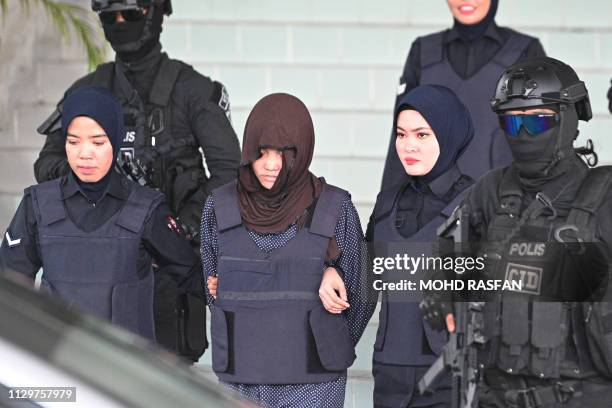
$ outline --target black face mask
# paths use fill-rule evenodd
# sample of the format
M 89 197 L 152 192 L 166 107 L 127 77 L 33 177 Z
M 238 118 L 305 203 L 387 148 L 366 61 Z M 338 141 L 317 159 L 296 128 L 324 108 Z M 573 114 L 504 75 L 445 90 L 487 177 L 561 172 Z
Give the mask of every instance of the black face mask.
M 510 147 L 514 160 L 514 165 L 517 169 L 522 179 L 534 181 L 540 180 L 544 181 L 557 176 L 562 169 L 558 165 L 562 160 L 575 156 L 573 143 L 577 135 L 578 121 L 577 114 L 573 106 L 559 112 L 560 119 L 557 126 L 536 135 L 530 135 L 523 126 L 516 137 L 512 137 L 506 134 L 506 138 Z
M 530 135 L 523 126 L 520 130 L 519 134 L 515 137 L 506 137 L 513 156 L 515 166 L 518 170 L 520 176 L 530 179 L 534 178 L 547 177 L 549 169 L 547 170 L 555 159 L 556 143 L 556 139 L 559 125 L 535 136 Z
M 106 23 L 102 20 L 105 36 L 121 60 L 128 62 L 138 60 L 150 52 L 159 42 L 160 35 L 162 30 L 163 14 L 162 8 L 152 6 L 145 17 L 137 21 L 127 21 L 120 23 Z

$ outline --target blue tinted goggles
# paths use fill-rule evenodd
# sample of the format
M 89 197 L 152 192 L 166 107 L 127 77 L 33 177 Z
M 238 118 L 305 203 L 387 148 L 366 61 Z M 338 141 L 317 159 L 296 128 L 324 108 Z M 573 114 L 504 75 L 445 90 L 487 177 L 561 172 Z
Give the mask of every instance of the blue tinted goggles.
M 522 125 L 531 136 L 535 136 L 556 126 L 559 121 L 559 115 L 556 113 L 546 113 L 544 114 L 518 115 L 502 114 L 498 115 L 500 126 L 510 137 L 516 137 L 519 133 Z

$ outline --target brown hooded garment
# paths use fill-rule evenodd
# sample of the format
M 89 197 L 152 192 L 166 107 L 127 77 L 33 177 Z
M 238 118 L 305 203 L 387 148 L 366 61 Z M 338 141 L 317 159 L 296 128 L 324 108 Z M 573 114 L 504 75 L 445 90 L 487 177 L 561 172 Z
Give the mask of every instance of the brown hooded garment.
M 312 119 L 305 105 L 296 97 L 282 93 L 275 93 L 265 97 L 256 104 L 248 117 L 243 137 L 242 158 L 237 187 L 239 205 L 242 218 L 246 227 L 259 233 L 282 233 L 292 224 L 298 221 L 322 190 L 323 182 L 309 171 L 309 166 L 312 160 L 314 148 L 314 131 Z M 259 159 L 263 148 L 273 148 L 283 152 L 281 171 L 272 188 L 268 190 L 260 184 L 252 169 L 251 163 Z

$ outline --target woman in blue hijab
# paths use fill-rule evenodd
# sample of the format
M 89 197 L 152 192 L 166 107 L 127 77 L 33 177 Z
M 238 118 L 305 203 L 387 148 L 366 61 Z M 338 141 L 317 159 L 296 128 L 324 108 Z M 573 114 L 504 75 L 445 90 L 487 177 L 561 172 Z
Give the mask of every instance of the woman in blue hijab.
M 474 129 L 469 111 L 451 90 L 439 85 L 422 85 L 403 96 L 395 113 L 396 127 L 395 149 L 403 170 L 403 184 L 380 192 L 369 224 L 366 238 L 375 248 L 388 247 L 390 243 L 400 243 L 401 252 L 416 258 L 426 254 L 436 236 L 436 231 L 461 201 L 474 180 L 460 171 L 456 163 L 474 137 Z M 386 407 L 450 407 L 450 382 L 439 382 L 436 392 L 429 396 L 419 396 L 417 385 L 419 380 L 441 352 L 446 340 L 445 334 L 430 329 L 423 321 L 418 306 L 419 299 L 413 299 L 383 290 L 379 324 L 373 357 L 373 372 L 375 380 L 374 398 L 375 406 Z M 385 280 L 406 279 L 407 272 L 402 271 L 397 275 L 388 275 Z M 396 252 L 388 251 L 374 256 L 394 257 Z M 422 277 L 422 269 L 411 276 Z
M 73 307 L 100 317 L 151 340 L 155 339 L 153 320 L 153 284 L 152 259 L 161 266 L 166 266 L 183 291 L 203 296 L 203 286 L 198 259 L 176 223 L 161 193 L 129 181 L 113 169 L 125 133 L 121 108 L 118 100 L 107 89 L 99 87 L 81 87 L 65 100 L 62 123 L 66 154 L 71 171 L 66 176 L 27 188 L 0 248 L 0 268 L 25 275 L 33 279 L 40 268 L 43 269 L 41 289 L 65 301 Z
M 396 127 L 395 148 L 401 173 L 394 176 L 402 180 L 401 185 L 380 191 L 367 230 L 366 239 L 374 250 L 374 257 L 394 257 L 399 252 L 416 258 L 426 255 L 436 237 L 436 230 L 449 216 L 454 208 L 459 204 L 474 181 L 471 177 L 462 174 L 457 165 L 457 160 L 464 152 L 474 136 L 474 129 L 469 111 L 450 89 L 437 85 L 422 85 L 402 96 L 395 113 Z M 373 357 L 373 372 L 375 381 L 374 407 L 450 407 L 450 384 L 447 380 L 439 383 L 435 393 L 430 396 L 419 396 L 417 386 L 419 380 L 441 352 L 446 340 L 444 333 L 432 330 L 424 324 L 418 306 L 419 298 L 410 298 L 406 293 L 383 291 L 379 324 Z M 321 285 L 321 292 L 325 294 L 324 305 L 328 311 L 340 313 L 347 305 L 332 292 L 339 287 L 326 278 Z M 405 280 L 410 273 L 403 271 L 396 274 L 387 270 L 380 275 L 385 282 Z M 417 271 L 414 277 L 422 276 Z

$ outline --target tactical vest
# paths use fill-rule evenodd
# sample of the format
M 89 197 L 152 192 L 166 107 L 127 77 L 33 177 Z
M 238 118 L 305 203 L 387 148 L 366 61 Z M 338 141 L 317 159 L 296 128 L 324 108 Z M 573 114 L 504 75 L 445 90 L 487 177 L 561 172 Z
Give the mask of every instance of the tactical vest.
M 157 191 L 137 186 L 133 188 L 124 206 L 105 223 L 93 232 L 85 232 L 79 229 L 66 213 L 60 187 L 61 178 L 31 187 L 32 203 L 37 222 L 39 244 L 43 270 L 41 288 L 84 311 L 100 317 L 149 339 L 155 340 L 153 313 L 153 274 L 150 270 L 143 276 L 138 276 L 137 267 L 140 255 L 141 238 L 145 221 L 162 197 Z
M 92 85 L 102 86 L 112 91 L 120 100 L 123 112 L 126 132 L 122 145 L 120 154 L 125 158 L 139 158 L 152 172 L 151 187 L 159 188 L 166 196 L 174 212 L 178 213 L 187 200 L 206 178 L 202 165 L 202 156 L 198 149 L 198 145 L 193 135 L 178 139 L 172 135 L 173 115 L 173 107 L 171 101 L 171 96 L 183 66 L 180 61 L 164 58 L 160 64 L 148 101 L 143 101 L 116 63 L 112 62 L 99 65 L 94 74 Z
M 546 197 L 539 196 L 526 210 L 521 210 L 523 194 L 516 176 L 512 170 L 506 170 L 500 186 L 497 213 L 487 228 L 487 242 L 482 251 L 487 260 L 484 278 L 517 281 L 522 284 L 520 291 L 502 291 L 488 296 L 484 311 L 485 334 L 489 341 L 481 359 L 485 365 L 494 366 L 508 373 L 535 376 L 540 378 L 579 377 L 592 375 L 594 367 L 604 374 L 600 366 L 612 367 L 612 326 L 604 334 L 597 324 L 589 323 L 589 319 L 601 320 L 600 312 L 589 318 L 585 312 L 602 303 L 573 301 L 585 295 L 583 289 L 599 285 L 586 277 L 597 277 L 598 270 L 591 267 L 595 258 L 602 258 L 604 267 L 599 270 L 604 277 L 602 289 L 606 290 L 608 270 L 607 253 L 591 253 L 597 241 L 594 215 L 603 203 L 609 188 L 612 177 L 611 167 L 599 167 L 590 171 L 581 186 L 576 199 L 566 217 L 542 216 L 541 209 L 548 207 Z M 608 357 L 597 362 L 594 358 L 598 349 Z M 553 191 L 563 187 L 560 183 Z M 607 312 L 609 319 L 611 307 Z
M 424 322 L 417 302 L 406 298 L 405 294 L 387 291 L 383 291 L 378 328 L 373 357 L 374 361 L 385 364 L 402 365 L 431 365 L 442 351 L 446 340 L 446 333 L 434 330 Z M 431 243 L 435 241 L 437 234 L 437 228 L 449 218 L 454 208 L 462 202 L 469 189 L 464 190 L 443 209 L 440 214 L 430 221 L 412 236 L 408 238 L 403 237 L 397 230 L 395 223 L 397 212 L 397 203 L 404 186 L 397 189 L 392 189 L 381 193 L 377 200 L 373 214 L 374 226 L 374 239 L 375 247 L 379 247 L 382 242 L 385 246 L 395 242 L 409 244 L 404 248 L 409 248 L 416 253 L 407 254 L 415 257 L 433 255 Z M 398 281 L 405 277 L 406 271 L 385 271 L 385 280 Z M 396 255 L 391 247 L 385 247 L 380 254 L 377 249 L 375 256 L 392 257 Z M 426 340 L 433 354 L 422 353 L 422 346 Z M 422 275 L 423 271 L 416 272 Z
M 324 261 L 329 243 L 333 236 L 341 205 L 347 193 L 336 187 L 326 184 L 319 198 L 309 226 L 305 226 L 284 246 L 269 253 L 262 252 L 249 235 L 242 222 L 237 201 L 235 181 L 213 191 L 219 248 L 217 300 L 211 309 L 212 367 L 220 380 L 235 383 L 262 384 L 287 384 L 330 382 L 342 376 L 356 357 L 345 317 L 327 312 L 319 299 L 318 292 L 325 267 Z
M 436 84 L 445 86 L 452 90 L 467 107 L 474 121 L 475 132 L 474 137 L 466 151 L 458 160 L 458 166 L 462 173 L 477 180 L 490 169 L 507 165 L 512 162 L 512 156 L 502 131 L 499 126 L 496 115 L 491 109 L 490 102 L 492 91 L 504 70 L 516 62 L 534 38 L 509 30 L 510 35 L 507 41 L 489 63 L 482 67 L 472 76 L 464 79 L 455 72 L 444 51 L 443 42 L 444 36 L 442 32 L 429 35 L 420 38 L 420 50 L 421 68 L 420 85 Z

